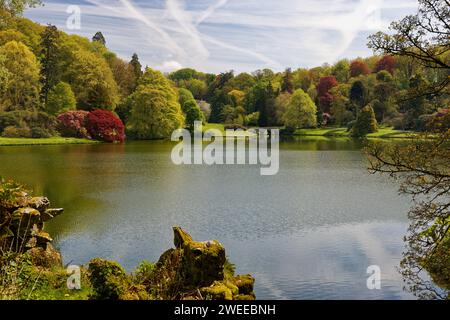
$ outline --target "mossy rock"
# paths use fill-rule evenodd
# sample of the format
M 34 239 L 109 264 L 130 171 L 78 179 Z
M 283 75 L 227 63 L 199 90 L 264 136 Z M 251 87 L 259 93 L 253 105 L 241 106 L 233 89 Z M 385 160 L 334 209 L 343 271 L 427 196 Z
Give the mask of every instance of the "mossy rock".
M 89 279 L 93 288 L 93 294 L 91 298 L 101 300 L 119 300 L 126 294 L 129 286 L 129 280 L 124 269 L 116 262 L 98 258 L 92 259 L 89 264 Z
M 251 294 L 245 295 L 241 294 L 243 295 L 240 295 L 234 296 L 234 300 L 248 301 L 252 301 L 256 299 L 256 297 L 254 293 Z
M 28 252 L 30 255 L 33 265 L 49 269 L 56 267 L 62 267 L 62 258 L 60 252 L 55 249 L 50 243 L 47 243 L 45 249 L 42 247 L 35 247 L 29 250 Z
M 200 292 L 205 300 L 233 300 L 233 295 L 231 290 L 225 283 L 217 281 L 215 281 L 212 285 L 208 287 L 204 287 L 200 289 Z
M 239 275 L 235 277 L 234 278 L 234 283 L 239 289 L 239 294 L 241 295 L 245 295 L 252 294 L 254 289 L 254 285 L 255 279 L 250 275 Z
M 174 244 L 176 248 L 182 248 L 185 243 L 194 241 L 193 240 L 192 237 L 180 227 L 178 226 L 174 227 L 173 226 L 174 238 Z

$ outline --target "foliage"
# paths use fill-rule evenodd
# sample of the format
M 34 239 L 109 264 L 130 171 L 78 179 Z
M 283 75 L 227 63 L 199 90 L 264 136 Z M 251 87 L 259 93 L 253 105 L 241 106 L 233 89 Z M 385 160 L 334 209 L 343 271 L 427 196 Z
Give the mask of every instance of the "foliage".
M 76 111 L 71 111 L 61 114 L 57 117 L 58 123 L 58 129 L 61 134 L 66 137 L 86 138 L 89 139 L 91 138 L 86 127 L 86 120 L 89 112 L 81 110 Z
M 119 100 L 118 92 L 118 88 L 113 76 L 112 72 L 106 61 L 95 54 L 84 50 L 79 50 L 73 53 L 74 58 L 67 71 L 66 77 L 71 79 L 70 83 L 77 99 L 77 108 L 89 111 L 97 108 L 104 109 L 114 110 Z
M 42 87 L 41 94 L 46 107 L 47 105 L 49 92 L 52 88 L 58 84 L 61 75 L 60 74 L 60 37 L 59 32 L 56 27 L 52 25 L 48 25 L 45 29 L 41 36 L 41 50 L 40 54 L 41 70 L 41 79 Z
M 368 105 L 362 109 L 358 115 L 358 116 L 352 130 L 352 136 L 358 137 L 362 137 L 370 133 L 378 132 L 378 127 L 374 111 L 372 106 Z
M 8 85 L 4 93 L 0 98 L 0 105 L 3 110 L 20 110 L 36 108 L 39 104 L 39 93 L 41 87 L 39 81 L 40 66 L 35 56 L 28 47 L 21 43 L 12 40 L 0 48 L 0 56 L 5 57 L 1 62 L 0 69 L 5 69 L 8 73 Z
M 390 73 L 390 74 L 394 74 L 394 72 L 396 65 L 396 61 L 394 57 L 389 55 L 387 55 L 383 57 L 376 63 L 376 65 L 373 71 L 373 72 L 377 73 L 383 70 L 384 70 Z
M 86 118 L 86 128 L 88 132 L 91 137 L 97 140 L 108 142 L 124 142 L 125 138 L 125 128 L 121 120 L 110 111 L 97 109 L 98 110 L 90 111 Z
M 130 130 L 140 139 L 155 139 L 168 138 L 174 130 L 183 126 L 185 120 L 175 92 L 170 83 L 161 73 L 148 68 L 145 73 L 141 78 L 137 90 L 129 97 L 129 101 L 131 108 L 131 115 L 128 124 Z
M 293 94 L 285 112 L 283 117 L 284 123 L 286 127 L 297 128 L 302 128 L 315 127 L 317 123 L 316 117 L 317 109 L 314 103 L 308 95 L 302 90 L 298 89 Z
M 364 61 L 360 60 L 356 60 L 352 62 L 350 66 L 350 77 L 357 77 L 362 75 L 366 75 L 370 73 L 369 67 L 367 65 Z
M 370 170 L 374 173 L 384 173 L 401 180 L 400 193 L 412 196 L 414 205 L 409 212 L 410 224 L 406 238 L 407 246 L 401 265 L 401 271 L 408 289 L 420 298 L 429 299 L 448 299 L 450 291 L 449 252 L 448 247 L 450 224 L 450 204 L 448 195 L 450 190 L 450 155 L 449 144 L 450 130 L 444 126 L 429 127 L 429 132 L 419 136 L 407 145 L 372 143 L 367 146 L 366 151 L 370 161 Z M 422 269 L 428 271 L 434 283 L 428 279 Z M 429 139 L 431 134 L 433 138 Z
M 50 90 L 48 94 L 48 99 L 46 107 L 46 111 L 50 114 L 55 116 L 68 111 L 75 110 L 76 108 L 76 99 L 74 94 L 69 84 L 64 82 L 60 82 Z

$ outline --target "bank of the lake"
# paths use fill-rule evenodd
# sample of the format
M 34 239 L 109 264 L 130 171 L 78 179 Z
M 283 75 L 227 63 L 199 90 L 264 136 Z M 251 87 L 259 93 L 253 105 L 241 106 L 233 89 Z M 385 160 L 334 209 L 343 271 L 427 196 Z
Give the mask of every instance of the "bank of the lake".
M 294 133 L 294 135 L 299 136 L 312 136 L 335 137 L 351 137 L 351 132 L 347 128 L 337 127 L 328 127 L 326 128 L 298 129 Z M 388 139 L 406 139 L 411 138 L 415 136 L 414 132 L 400 130 L 396 130 L 391 127 L 381 127 L 377 132 L 373 133 L 367 135 L 367 138 Z
M 97 144 L 102 142 L 93 140 L 74 138 L 59 137 L 43 138 L 8 138 L 0 137 L 0 146 L 21 146 L 44 145 L 64 145 L 87 144 Z

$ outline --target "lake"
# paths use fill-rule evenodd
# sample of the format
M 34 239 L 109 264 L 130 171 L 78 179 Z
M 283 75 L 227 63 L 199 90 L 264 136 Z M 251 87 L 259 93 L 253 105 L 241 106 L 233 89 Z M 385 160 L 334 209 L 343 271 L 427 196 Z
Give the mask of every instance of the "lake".
M 402 239 L 407 229 L 406 213 L 411 205 L 410 199 L 397 195 L 398 186 L 388 178 L 369 174 L 358 142 L 320 138 L 295 140 L 280 143 L 280 172 L 274 176 L 260 176 L 259 166 L 234 165 L 214 166 L 176 166 L 171 162 L 170 155 L 173 144 L 166 142 L 132 142 L 122 145 L 76 145 L 13 147 L 0 147 L 0 175 L 26 184 L 35 194 L 49 196 L 53 207 L 64 207 L 66 212 L 46 225 L 46 230 L 54 237 L 56 247 L 60 249 L 66 264 L 86 264 L 93 256 L 117 260 L 130 271 L 142 260 L 156 261 L 163 252 L 173 246 L 172 226 L 180 225 L 197 240 L 217 239 L 223 243 L 230 260 L 237 266 L 237 273 L 250 273 L 256 277 L 255 290 L 258 299 L 411 299 L 411 295 L 403 291 L 402 279 L 397 270 L 404 244 Z M 382 290 L 369 290 L 366 285 L 367 267 L 377 264 L 381 269 Z

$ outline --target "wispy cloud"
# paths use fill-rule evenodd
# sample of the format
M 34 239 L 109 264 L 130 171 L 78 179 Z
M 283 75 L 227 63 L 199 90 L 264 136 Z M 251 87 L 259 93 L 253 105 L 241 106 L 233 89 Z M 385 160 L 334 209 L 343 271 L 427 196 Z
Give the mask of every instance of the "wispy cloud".
M 248 71 L 268 67 L 280 70 L 285 67 L 313 66 L 327 62 L 331 63 L 344 56 L 351 57 L 371 54 L 366 45 L 366 36 L 377 30 L 386 28 L 389 22 L 416 11 L 416 0 L 400 0 L 395 2 L 383 0 L 230 0 L 207 0 L 197 1 L 175 0 L 72 0 L 81 6 L 83 14 L 82 19 L 83 29 L 77 33 L 89 36 L 95 30 L 102 30 L 107 36 L 108 47 L 127 58 L 136 51 L 146 65 L 163 68 L 167 71 L 180 66 L 190 66 L 202 70 L 215 72 L 232 69 L 239 71 Z M 28 10 L 28 16 L 43 23 L 53 23 L 64 28 L 66 15 L 64 0 L 47 0 L 44 8 Z

